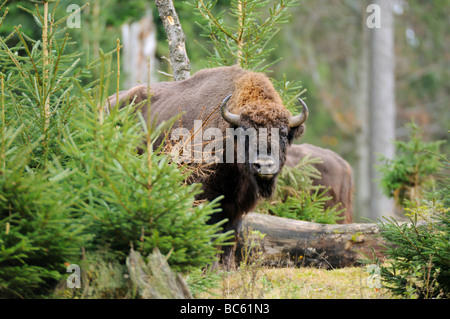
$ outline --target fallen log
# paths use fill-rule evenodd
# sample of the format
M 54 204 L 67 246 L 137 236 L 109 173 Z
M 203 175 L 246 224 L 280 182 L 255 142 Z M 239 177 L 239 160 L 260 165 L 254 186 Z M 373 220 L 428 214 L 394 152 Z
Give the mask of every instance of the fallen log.
M 261 242 L 265 265 L 277 266 L 295 265 L 300 266 L 311 266 L 329 269 L 360 265 L 360 260 L 364 254 L 372 257 L 372 248 L 380 260 L 384 260 L 380 249 L 383 242 L 378 225 L 369 223 L 365 224 L 320 224 L 255 213 L 248 213 L 244 219 L 240 231 L 237 252 L 237 259 L 242 260 L 243 249 L 251 231 L 258 231 L 265 235 Z

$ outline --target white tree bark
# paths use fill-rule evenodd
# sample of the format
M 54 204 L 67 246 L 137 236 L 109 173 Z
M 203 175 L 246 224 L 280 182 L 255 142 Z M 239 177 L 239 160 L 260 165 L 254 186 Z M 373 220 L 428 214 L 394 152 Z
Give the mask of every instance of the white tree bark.
M 370 213 L 369 218 L 376 219 L 382 216 L 386 216 L 393 215 L 394 205 L 393 201 L 384 196 L 380 189 L 378 180 L 380 176 L 379 172 L 376 170 L 376 166 L 379 162 L 377 157 L 381 154 L 388 158 L 392 158 L 395 152 L 395 148 L 392 142 L 395 138 L 396 107 L 395 104 L 395 64 L 394 41 L 394 20 L 391 0 L 377 0 L 372 2 L 379 6 L 381 22 L 379 27 L 369 29 L 370 44 L 369 63 L 370 70 L 369 81 L 369 113 L 370 125 L 369 129 L 370 151 L 370 166 L 371 192 Z
M 126 88 L 130 88 L 139 84 L 146 83 L 150 80 L 150 84 L 157 81 L 155 73 L 157 67 L 155 55 L 157 42 L 156 35 L 156 28 L 153 22 L 151 10 L 148 10 L 145 17 L 139 21 L 129 24 L 127 23 L 122 26 L 122 36 L 123 48 L 122 52 L 123 56 L 123 61 L 122 63 L 124 72 L 125 80 L 122 85 Z
M 173 76 L 175 81 L 178 81 L 186 79 L 190 77 L 190 62 L 186 50 L 185 39 L 185 35 L 183 31 L 173 3 L 171 0 L 155 0 L 155 3 L 158 9 L 160 17 L 163 23 L 169 43 L 170 59 L 173 71 Z

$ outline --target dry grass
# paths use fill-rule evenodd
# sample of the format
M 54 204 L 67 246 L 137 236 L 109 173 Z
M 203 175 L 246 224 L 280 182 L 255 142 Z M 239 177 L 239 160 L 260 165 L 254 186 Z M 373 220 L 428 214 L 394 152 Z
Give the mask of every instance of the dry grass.
M 224 275 L 221 288 L 215 289 L 207 293 L 202 294 L 199 298 L 221 298 L 228 299 L 251 298 L 280 299 L 383 299 L 392 297 L 386 290 L 382 289 L 369 288 L 367 284 L 367 279 L 369 276 L 364 267 L 350 267 L 341 269 L 327 270 L 305 267 L 307 268 L 276 268 L 258 267 L 256 277 L 254 272 L 247 269 L 240 269 L 234 272 L 230 272 Z

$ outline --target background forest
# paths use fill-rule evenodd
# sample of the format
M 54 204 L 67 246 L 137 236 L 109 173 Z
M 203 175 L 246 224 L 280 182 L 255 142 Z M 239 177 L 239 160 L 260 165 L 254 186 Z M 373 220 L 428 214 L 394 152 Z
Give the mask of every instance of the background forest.
M 36 6 L 34 1 L 0 1 L 1 152 L 0 158 L 0 293 L 21 298 L 48 293 L 55 281 L 60 280 L 69 260 L 79 261 L 81 246 L 85 269 L 93 265 L 91 282 L 109 281 L 101 276 L 107 269 L 121 281 L 130 246 L 146 256 L 157 246 L 169 259 L 170 267 L 187 275 L 190 289 L 207 286 L 210 278 L 199 276 L 199 269 L 212 260 L 217 252 L 210 244 L 221 245 L 230 234 L 216 235 L 220 225 L 206 226 L 205 221 L 217 208 L 216 203 L 193 203 L 200 187 L 184 184 L 186 171 L 172 163 L 166 156 L 149 151 L 136 157 L 134 144 L 145 139 L 148 144 L 164 127 L 146 129 L 124 109 L 105 116 L 99 106 L 106 96 L 139 82 L 170 81 L 172 72 L 167 38 L 154 2 L 150 0 L 98 0 L 84 1 L 65 0 L 50 2 L 49 13 L 50 28 L 43 27 L 42 3 Z M 450 40 L 449 1 L 392 0 L 394 64 L 388 67 L 395 78 L 377 92 L 370 81 L 374 69 L 373 58 L 383 45 L 374 41 L 367 26 L 369 0 L 319 0 L 251 1 L 262 24 L 276 14 L 278 3 L 288 7 L 266 35 L 267 45 L 263 47 L 247 45 L 259 34 L 245 34 L 242 46 L 227 42 L 220 27 L 239 24 L 237 1 L 178 1 L 174 2 L 186 37 L 186 49 L 191 65 L 191 75 L 203 68 L 239 62 L 249 68 L 267 73 L 279 90 L 291 85 L 290 101 L 294 94 L 302 94 L 310 109 L 306 133 L 298 143 L 309 143 L 334 150 L 352 165 L 355 184 L 355 222 L 379 219 L 381 213 L 368 208 L 369 201 L 376 202 L 368 184 L 373 183 L 380 193 L 395 198 L 400 206 L 424 193 L 421 186 L 435 186 L 429 177 L 437 172 L 440 163 L 448 167 L 448 139 L 450 80 Z M 444 218 L 445 228 L 424 232 L 436 234 L 423 248 L 426 256 L 413 271 L 424 265 L 437 270 L 435 278 L 448 283 L 449 270 L 448 251 L 448 179 L 441 178 L 432 201 L 423 207 L 412 201 L 406 210 L 414 225 L 420 213 L 436 212 Z M 372 181 L 374 165 L 367 157 L 373 134 L 385 131 L 384 121 L 377 123 L 370 108 L 377 94 L 394 92 L 385 120 L 394 124 L 390 142 L 380 146 L 397 150 L 396 159 L 379 157 L 377 170 L 383 178 Z M 121 282 L 106 295 L 134 297 L 138 293 Z M 383 268 L 404 295 L 405 281 Z M 312 221 L 327 223 L 336 221 L 325 216 L 323 220 L 312 217 Z M 303 177 L 314 176 L 307 165 Z M 94 296 L 86 287 L 81 297 Z M 62 19 L 78 8 L 82 10 L 74 16 Z M 397 231 L 395 220 L 390 233 Z M 140 56 L 150 57 L 149 64 Z M 417 258 L 415 250 L 408 257 Z M 204 11 L 197 7 L 205 3 Z

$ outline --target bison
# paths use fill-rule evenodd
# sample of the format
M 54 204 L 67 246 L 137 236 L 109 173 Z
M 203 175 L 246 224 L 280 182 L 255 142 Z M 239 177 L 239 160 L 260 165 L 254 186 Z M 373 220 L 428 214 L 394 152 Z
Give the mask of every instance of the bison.
M 328 188 L 327 195 L 332 198 L 326 202 L 325 207 L 332 207 L 339 204 L 338 209 L 345 209 L 341 216 L 345 218 L 337 223 L 353 223 L 352 198 L 352 172 L 351 167 L 347 161 L 331 150 L 305 143 L 298 145 L 292 145 L 287 148 L 287 157 L 285 165 L 288 167 L 295 167 L 300 161 L 304 157 L 309 154 L 311 158 L 319 158 L 323 162 L 314 165 L 321 172 L 321 179 L 317 179 L 313 181 L 313 185 L 322 185 Z
M 214 128 L 230 139 L 230 129 L 255 130 L 258 134 L 263 127 L 268 142 L 266 152 L 250 154 L 249 147 L 246 143 L 243 161 L 237 160 L 237 143 L 226 144 L 223 149 L 223 154 L 233 150 L 233 160 L 213 163 L 208 167 L 209 174 L 197 176 L 195 182 L 202 183 L 203 192 L 200 199 L 213 200 L 222 195 L 220 202 L 221 211 L 213 215 L 208 222 L 212 224 L 227 219 L 223 227 L 224 231 L 233 230 L 236 237 L 243 214 L 252 210 L 260 197 L 270 197 L 276 184 L 277 176 L 285 162 L 287 146 L 295 138 L 303 134 L 305 128 L 304 123 L 309 115 L 306 104 L 299 98 L 303 111 L 294 117 L 283 104 L 282 100 L 270 81 L 264 74 L 249 71 L 236 66 L 201 70 L 191 77 L 181 81 L 153 83 L 150 89 L 151 95 L 150 117 L 158 123 L 168 120 L 181 112 L 181 118 L 173 125 L 174 129 L 181 127 L 193 132 L 195 121 L 202 121 L 204 130 Z M 137 104 L 148 99 L 147 85 L 140 85 L 119 93 L 119 102 L 120 108 L 133 100 Z M 234 255 L 234 248 L 226 246 L 221 260 L 228 268 Z M 143 103 L 142 113 L 145 120 L 149 116 L 146 103 Z M 109 98 L 110 106 L 118 105 L 115 94 Z M 156 146 L 163 140 L 159 138 L 154 145 Z M 238 138 L 234 136 L 234 142 Z

